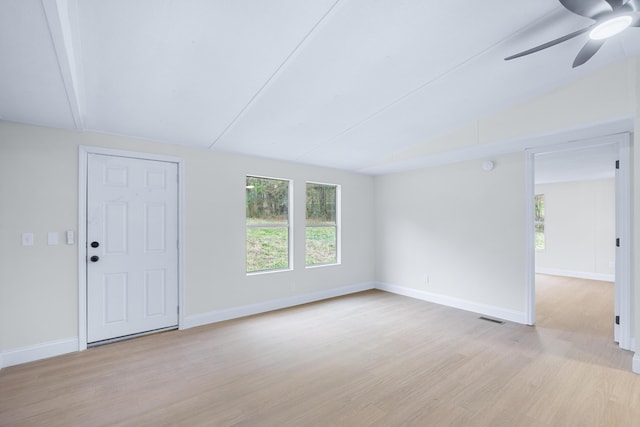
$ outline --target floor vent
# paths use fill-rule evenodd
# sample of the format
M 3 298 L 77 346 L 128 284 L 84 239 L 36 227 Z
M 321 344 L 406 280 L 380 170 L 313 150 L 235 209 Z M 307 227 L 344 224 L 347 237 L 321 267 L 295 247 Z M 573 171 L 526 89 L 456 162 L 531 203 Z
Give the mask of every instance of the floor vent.
M 480 316 L 479 319 L 495 323 L 500 324 L 504 324 L 505 322 L 501 320 L 487 317 L 483 316 Z

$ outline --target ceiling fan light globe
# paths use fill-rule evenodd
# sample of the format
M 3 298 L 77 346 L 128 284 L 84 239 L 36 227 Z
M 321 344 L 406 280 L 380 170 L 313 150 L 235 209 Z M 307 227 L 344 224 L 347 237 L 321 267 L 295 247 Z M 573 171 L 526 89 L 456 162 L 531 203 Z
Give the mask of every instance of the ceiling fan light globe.
M 596 26 L 589 34 L 590 39 L 595 40 L 602 40 L 613 36 L 625 30 L 632 22 L 632 17 L 627 15 L 623 15 L 612 18 L 605 21 Z

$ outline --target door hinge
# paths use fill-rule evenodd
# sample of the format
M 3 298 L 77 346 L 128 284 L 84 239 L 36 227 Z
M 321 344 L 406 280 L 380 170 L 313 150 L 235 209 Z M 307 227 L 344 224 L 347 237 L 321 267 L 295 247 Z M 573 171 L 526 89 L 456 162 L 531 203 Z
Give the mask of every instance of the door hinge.
M 620 238 L 616 238 L 616 247 L 620 247 Z
M 177 313 L 179 316 L 180 312 L 180 308 L 181 307 L 177 306 Z
M 620 161 L 618 160 L 616 160 L 615 164 L 615 168 L 618 169 L 620 169 Z
M 615 323 L 616 325 L 620 325 L 620 317 L 621 316 L 617 315 L 615 317 Z

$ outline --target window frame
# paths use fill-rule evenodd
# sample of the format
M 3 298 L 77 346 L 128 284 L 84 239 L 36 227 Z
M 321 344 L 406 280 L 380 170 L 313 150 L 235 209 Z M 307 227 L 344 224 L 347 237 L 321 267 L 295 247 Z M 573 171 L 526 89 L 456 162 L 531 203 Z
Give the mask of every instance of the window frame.
M 250 276 L 275 273 L 281 272 L 292 271 L 294 264 L 294 240 L 293 231 L 294 215 L 293 192 L 294 188 L 292 179 L 267 176 L 252 174 L 245 174 L 245 264 L 245 275 Z M 246 209 L 246 203 L 247 199 L 246 190 L 250 189 L 246 186 L 247 178 L 251 178 L 266 179 L 287 182 L 287 224 L 283 225 L 276 223 L 248 224 L 248 219 Z M 278 268 L 248 271 L 247 242 L 247 231 L 251 228 L 287 228 L 287 261 L 288 265 L 284 268 Z
M 340 265 L 342 262 L 342 245 L 341 232 L 342 228 L 341 223 L 341 193 L 342 189 L 340 184 L 336 184 L 316 181 L 305 181 L 305 257 L 304 255 L 306 269 Z M 335 224 L 308 224 L 306 216 L 307 212 L 307 184 L 335 187 L 336 200 L 335 201 Z M 335 227 L 336 233 L 336 258 L 335 262 L 312 264 L 307 264 L 306 256 L 307 242 L 307 229 L 310 227 Z

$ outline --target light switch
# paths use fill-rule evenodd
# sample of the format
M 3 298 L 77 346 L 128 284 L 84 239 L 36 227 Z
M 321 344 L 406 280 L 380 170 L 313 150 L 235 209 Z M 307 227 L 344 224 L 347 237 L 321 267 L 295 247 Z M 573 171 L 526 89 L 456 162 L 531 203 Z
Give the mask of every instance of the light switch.
M 49 245 L 58 245 L 59 241 L 59 233 L 57 232 L 48 232 L 47 239 L 48 246 Z
M 72 230 L 67 230 L 66 233 L 66 243 L 69 245 L 73 245 L 74 243 L 74 231 Z
M 33 246 L 34 244 L 34 234 L 31 232 L 23 232 L 21 236 L 22 240 L 22 246 Z

